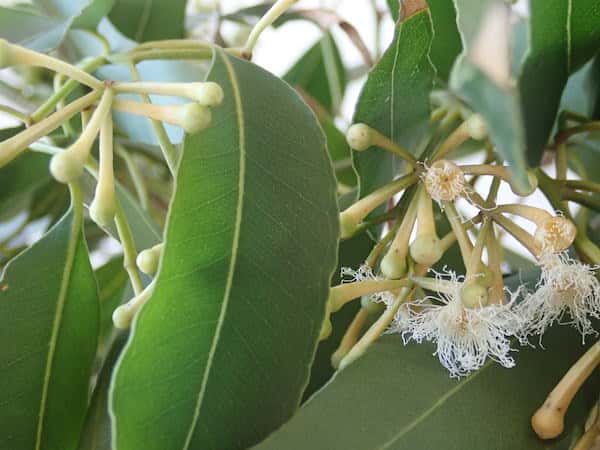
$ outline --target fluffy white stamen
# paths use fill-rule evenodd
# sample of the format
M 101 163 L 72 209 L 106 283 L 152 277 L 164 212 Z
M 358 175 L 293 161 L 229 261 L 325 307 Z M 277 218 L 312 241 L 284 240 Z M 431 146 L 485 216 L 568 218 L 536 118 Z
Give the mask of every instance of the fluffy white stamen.
M 595 274 L 596 268 L 570 258 L 565 252 L 556 254 L 544 254 L 539 261 L 542 269 L 541 276 L 536 286 L 536 291 L 528 295 L 518 308 L 518 312 L 528 323 L 522 338 L 532 335 L 541 335 L 555 322 L 572 325 L 581 333 L 583 342 L 587 335 L 595 335 L 599 333 L 593 328 L 591 317 L 600 318 L 600 284 Z
M 436 354 L 442 365 L 448 369 L 452 378 L 461 377 L 481 367 L 488 357 L 506 367 L 514 367 L 515 361 L 509 354 L 512 350 L 509 338 L 517 333 L 522 325 L 518 317 L 512 310 L 513 302 L 503 305 L 491 305 L 478 308 L 466 308 L 461 301 L 461 290 L 462 284 L 453 272 L 450 279 L 454 286 L 451 293 L 440 293 L 438 297 L 429 296 L 405 305 L 403 313 L 398 315 L 398 320 L 404 322 L 395 324 L 396 328 L 400 329 L 405 343 L 411 340 L 419 343 L 429 341 L 437 344 Z
M 433 199 L 439 202 L 446 201 L 452 201 L 465 194 L 467 186 L 463 171 L 457 165 L 450 161 L 446 160 L 438 160 L 428 167 L 424 174 L 423 179 L 426 190 Z
M 344 267 L 341 269 L 342 283 L 358 282 L 365 281 L 381 281 L 386 279 L 374 274 L 371 267 L 366 264 L 363 264 L 356 270 L 349 267 Z M 367 296 L 369 300 L 375 303 L 382 303 L 388 306 L 394 302 L 396 295 L 389 291 L 381 291 Z

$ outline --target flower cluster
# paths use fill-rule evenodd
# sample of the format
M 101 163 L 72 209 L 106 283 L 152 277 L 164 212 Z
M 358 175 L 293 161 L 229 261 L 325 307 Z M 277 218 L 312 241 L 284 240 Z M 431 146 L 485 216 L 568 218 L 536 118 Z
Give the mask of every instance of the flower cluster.
M 342 285 L 332 289 L 329 312 L 334 312 L 349 301 L 360 296 L 362 305 L 382 304 L 385 308 L 367 312 L 378 316 L 373 325 L 361 336 L 355 323 L 335 356 L 341 368 L 356 358 L 383 332 L 401 334 L 404 344 L 428 342 L 435 344 L 435 354 L 452 377 L 464 377 L 491 360 L 507 368 L 516 365 L 513 356 L 517 344 L 530 345 L 534 337 L 540 340 L 552 324 L 570 324 L 580 332 L 583 340 L 590 335 L 598 335 L 592 319 L 600 317 L 600 283 L 597 278 L 597 267 L 573 258 L 568 252 L 579 232 L 567 211 L 555 213 L 524 204 L 496 204 L 497 192 L 501 183 L 507 183 L 515 194 L 526 197 L 538 188 L 538 175 L 547 184 L 545 173 L 528 174 L 529 187 L 521 180 L 515 180 L 507 166 L 499 164 L 462 165 L 447 159 L 448 154 L 468 139 L 486 140 L 487 128 L 480 116 L 472 115 L 422 161 L 417 161 L 408 151 L 365 124 L 355 124 L 348 131 L 348 143 L 359 152 L 374 146 L 390 151 L 406 161 L 406 172 L 389 184 L 368 194 L 341 213 L 343 239 L 369 226 L 370 218 L 379 206 L 397 200 L 398 215 L 392 220 L 364 264 L 357 269 L 342 268 Z M 521 286 L 511 292 L 504 284 L 502 247 L 499 230 L 509 233 L 535 257 L 541 274 L 533 290 Z M 446 268 L 442 274 L 432 270 L 455 242 L 459 247 L 466 272 L 463 276 Z M 434 209 L 436 202 L 452 228 L 446 236 L 438 237 Z M 463 197 L 480 211 L 468 220 L 464 220 L 455 203 Z M 490 176 L 494 181 L 485 199 L 474 189 L 474 181 L 481 176 Z M 529 220 L 536 228 L 531 234 L 514 221 L 514 216 Z

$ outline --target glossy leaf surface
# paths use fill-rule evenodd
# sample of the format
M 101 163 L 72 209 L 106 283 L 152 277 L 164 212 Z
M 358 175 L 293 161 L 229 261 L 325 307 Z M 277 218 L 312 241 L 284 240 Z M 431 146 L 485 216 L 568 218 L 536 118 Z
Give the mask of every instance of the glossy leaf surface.
M 88 401 L 89 381 L 97 345 L 99 315 L 97 289 L 82 231 L 82 208 L 80 198 L 76 197 L 72 208 L 43 238 L 8 264 L 0 281 L 0 368 L 0 448 L 24 450 L 71 450 L 77 447 Z
M 331 274 L 335 266 L 338 229 L 334 179 L 326 151 L 323 134 L 310 110 L 287 85 L 253 64 L 233 58 L 217 49 L 209 79 L 220 83 L 226 95 L 222 105 L 213 109 L 212 126 L 198 134 L 186 138 L 165 236 L 166 242 L 154 294 L 138 316 L 113 381 L 112 408 L 117 449 L 240 449 L 256 443 L 291 416 L 298 404 L 307 381 L 323 317 Z

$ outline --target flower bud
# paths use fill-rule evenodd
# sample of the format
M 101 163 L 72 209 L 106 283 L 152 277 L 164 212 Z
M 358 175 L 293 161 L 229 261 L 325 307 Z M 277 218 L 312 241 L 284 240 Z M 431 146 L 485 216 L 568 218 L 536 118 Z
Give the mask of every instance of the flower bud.
M 483 119 L 479 114 L 472 114 L 467 120 L 465 125 L 467 133 L 469 134 L 471 138 L 477 140 L 481 140 L 485 139 L 488 135 L 488 127 L 486 123 Z
M 193 93 L 193 97 L 200 105 L 205 106 L 212 107 L 220 105 L 222 103 L 224 96 L 224 92 L 220 85 L 214 82 L 204 82 L 202 83 L 194 83 Z
M 97 191 L 91 204 L 90 203 L 89 212 L 90 216 L 93 221 L 100 226 L 107 227 L 112 223 L 116 212 L 116 202 L 113 188 L 112 192 L 108 189 L 102 189 L 101 191 Z
M 180 106 L 178 122 L 185 132 L 190 134 L 194 134 L 206 128 L 210 125 L 212 118 L 211 112 L 209 108 L 198 103 L 190 103 Z
M 50 171 L 53 177 L 58 181 L 62 183 L 69 183 L 79 178 L 83 174 L 84 168 L 84 164 L 70 148 L 54 155 L 51 160 L 50 165 Z
M 415 262 L 422 265 L 431 266 L 441 259 L 443 253 L 443 249 L 439 239 L 434 235 L 423 235 L 417 237 L 410 246 L 410 254 Z
M 392 279 L 396 279 L 401 278 L 406 275 L 407 269 L 407 265 L 406 261 L 405 254 L 399 252 L 394 250 L 391 250 L 386 253 L 380 264 L 380 268 L 383 275 L 387 278 Z
M 427 170 L 424 177 L 424 182 L 426 190 L 433 199 L 437 201 L 453 201 L 465 192 L 466 182 L 463 171 L 457 165 L 450 161 L 446 160 L 438 160 L 431 165 Z
M 357 151 L 363 151 L 367 149 L 372 145 L 373 135 L 372 129 L 367 125 L 362 123 L 358 123 L 352 125 L 348 130 L 346 134 L 346 138 L 347 142 L 351 148 Z
M 489 301 L 489 296 L 487 287 L 483 286 L 480 282 L 474 281 L 465 281 L 462 287 L 460 295 L 462 304 L 467 308 L 479 308 L 487 305 Z
M 341 212 L 339 217 L 340 223 L 340 235 L 342 239 L 346 239 L 352 236 L 356 231 L 358 224 L 353 216 L 345 212 Z
M 543 250 L 552 252 L 553 253 L 564 251 L 574 242 L 577 231 L 576 227 L 570 220 L 560 216 L 545 219 L 537 228 L 534 236 L 537 243 L 541 246 Z
M 144 273 L 148 275 L 152 275 L 157 272 L 161 254 L 163 247 L 162 243 L 149 248 L 142 251 L 137 255 L 136 263 L 139 269 Z

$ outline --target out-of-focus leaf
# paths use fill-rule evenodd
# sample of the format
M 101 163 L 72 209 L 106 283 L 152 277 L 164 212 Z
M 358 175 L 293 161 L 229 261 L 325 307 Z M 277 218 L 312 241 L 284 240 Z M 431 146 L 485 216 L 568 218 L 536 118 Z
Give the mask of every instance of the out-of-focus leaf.
M 398 0 L 387 0 L 388 7 L 390 11 L 390 13 L 394 22 L 398 21 L 398 20 L 400 16 L 400 8 L 401 10 L 400 1 Z
M 340 107 L 345 91 L 347 82 L 345 70 L 336 44 L 331 34 L 327 32 L 324 36 L 303 55 L 282 78 L 294 87 L 299 87 L 316 100 L 330 112 L 335 115 Z
M 113 310 L 123 302 L 124 294 L 128 289 L 128 277 L 123 265 L 123 257 L 115 257 L 94 271 L 99 290 L 100 314 L 100 345 L 103 346 L 106 342 L 113 328 L 112 316 Z
M 437 71 L 437 76 L 443 80 L 447 80 L 455 60 L 462 50 L 462 45 L 457 26 L 454 4 L 452 0 L 427 0 L 430 9 L 433 26 L 433 40 L 431 45 L 430 56 L 431 60 Z
M 0 449 L 74 450 L 77 446 L 88 401 L 90 376 L 97 345 L 99 313 L 97 288 L 82 231 L 82 204 L 76 195 L 70 210 L 43 238 L 8 264 L 0 281 L 0 369 L 2 373 L 0 383 Z
M 86 416 L 85 423 L 79 445 L 78 450 L 112 450 L 111 441 L 111 423 L 109 411 L 109 388 L 112 374 L 114 367 L 126 341 L 126 335 L 124 334 L 116 338 L 109 353 L 104 362 L 94 390 Z
M 594 113 L 600 100 L 600 57 L 596 57 L 570 76 L 565 88 L 561 99 L 560 110 L 566 110 L 577 113 L 590 118 L 594 118 Z
M 71 26 L 75 28 L 82 28 L 91 30 L 95 30 L 100 20 L 108 14 L 116 0 L 34 0 L 34 3 L 50 16 L 60 18 L 73 20 Z
M 183 38 L 185 34 L 184 24 L 186 0 L 118 0 L 112 9 L 109 16 L 113 24 L 126 36 L 138 42 L 154 40 L 173 39 Z
M 567 414 L 565 432 L 558 440 L 544 441 L 537 438 L 530 426 L 531 415 L 543 402 L 556 383 L 583 352 L 580 335 L 571 327 L 553 327 L 544 338 L 545 349 L 522 348 L 515 355 L 517 366 L 507 370 L 491 360 L 476 372 L 458 381 L 451 379 L 433 355 L 434 348 L 429 344 L 403 346 L 401 336 L 385 336 L 372 346 L 364 356 L 340 372 L 297 413 L 293 419 L 254 449 L 259 450 L 304 450 L 308 441 L 311 449 L 328 450 L 397 450 L 436 449 L 539 450 L 558 449 L 566 442 L 571 442 L 573 431 L 580 428 L 598 394 L 598 372 L 578 393 Z
M 519 92 L 512 82 L 510 49 L 511 45 L 509 33 L 509 6 L 504 3 L 491 0 L 482 1 L 466 0 L 454 0 L 458 13 L 458 24 L 465 51 L 459 58 L 453 69 L 450 82 L 451 88 L 460 94 L 476 112 L 480 113 L 488 124 L 490 137 L 501 157 L 507 161 L 517 185 L 523 190 L 527 190 L 529 183 L 526 172 L 525 131 L 522 116 Z M 494 58 L 489 57 L 493 52 Z
M 53 18 L 38 14 L 28 9 L 23 9 L 0 7 L 0 37 L 12 42 L 40 52 L 47 52 L 57 47 L 62 41 L 72 22 L 72 18 Z
M 32 200 L 38 189 L 50 181 L 50 176 L 48 170 L 48 156 L 40 154 L 28 152 L 0 169 L 0 221 L 6 220 L 30 208 Z M 0 140 L 4 140 L 7 137 L 1 136 Z M 15 131 L 21 131 L 20 127 Z
M 360 95 L 353 121 L 366 123 L 394 141 L 416 154 L 429 128 L 430 101 L 429 96 L 433 85 L 434 69 L 428 57 L 433 36 L 431 18 L 429 10 L 424 2 L 418 0 L 406 2 L 402 18 L 398 23 L 393 41 L 380 60 L 371 71 Z M 398 173 L 401 163 L 390 153 L 378 148 L 371 148 L 363 152 L 354 152 L 355 165 L 360 181 L 360 197 L 364 196 L 392 180 Z
M 325 340 L 320 342 L 315 357 L 311 370 L 311 374 L 309 383 L 304 393 L 304 398 L 307 398 L 319 389 L 330 379 L 334 372 L 331 362 L 331 357 L 339 345 L 344 334 L 347 328 L 360 308 L 360 300 L 356 300 L 331 316 L 333 330 L 331 335 Z M 351 239 L 340 242 L 338 253 L 338 266 L 332 280 L 333 287 L 341 282 L 340 272 L 341 268 L 345 267 L 358 268 L 365 260 L 373 246 L 373 242 L 366 233 L 362 233 Z
M 185 140 L 165 234 L 165 245 L 153 295 L 138 314 L 113 380 L 111 404 L 116 447 L 131 450 L 202 448 L 241 449 L 257 443 L 295 412 L 307 382 L 325 310 L 331 274 L 335 266 L 338 228 L 335 182 L 321 131 L 313 114 L 287 84 L 249 62 L 245 62 L 217 50 L 208 79 L 219 83 L 225 92 L 223 104 L 213 109 L 213 126 Z

